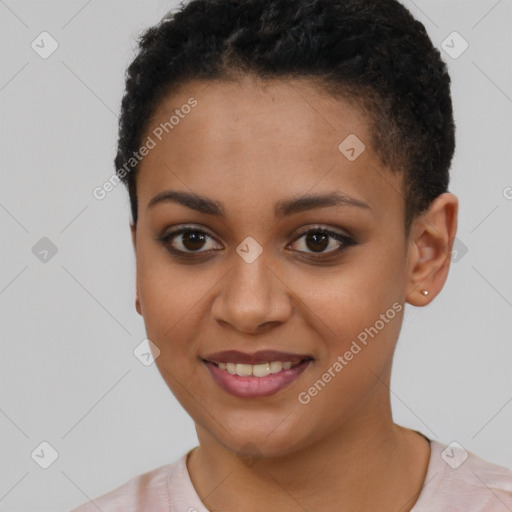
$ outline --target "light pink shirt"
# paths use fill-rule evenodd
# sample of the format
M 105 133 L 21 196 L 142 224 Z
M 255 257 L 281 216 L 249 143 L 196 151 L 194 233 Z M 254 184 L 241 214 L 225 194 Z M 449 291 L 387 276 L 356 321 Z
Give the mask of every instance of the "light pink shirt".
M 434 440 L 430 440 L 431 452 L 427 473 L 421 494 L 411 512 L 512 512 L 512 471 L 503 467 L 492 464 L 457 446 L 446 446 Z M 190 450 L 175 462 L 135 477 L 116 489 L 70 512 L 209 512 L 200 499 L 189 477 L 186 462 Z

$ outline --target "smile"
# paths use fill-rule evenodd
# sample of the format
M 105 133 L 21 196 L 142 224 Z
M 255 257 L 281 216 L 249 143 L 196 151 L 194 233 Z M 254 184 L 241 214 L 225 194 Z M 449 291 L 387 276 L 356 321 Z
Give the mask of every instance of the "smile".
M 241 363 L 228 363 L 220 362 L 216 365 L 221 369 L 226 371 L 231 375 L 263 377 L 281 372 L 283 370 L 287 370 L 300 364 L 300 362 L 293 363 L 291 362 L 271 361 L 266 363 L 253 365 Z
M 310 358 L 306 358 L 296 362 L 284 361 L 270 361 L 265 363 L 255 364 L 228 362 L 221 362 L 203 361 L 215 383 L 223 390 L 230 394 L 239 398 L 260 398 L 273 395 L 292 384 L 314 361 Z

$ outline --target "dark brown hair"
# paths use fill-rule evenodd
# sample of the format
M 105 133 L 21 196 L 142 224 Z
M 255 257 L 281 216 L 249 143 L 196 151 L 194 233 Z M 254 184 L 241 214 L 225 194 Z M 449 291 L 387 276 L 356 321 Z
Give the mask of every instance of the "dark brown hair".
M 251 73 L 265 79 L 312 78 L 324 84 L 326 93 L 352 99 L 369 114 L 372 146 L 384 164 L 403 174 L 403 194 L 405 202 L 405 229 L 408 234 L 411 221 L 426 209 L 437 196 L 447 191 L 450 167 L 455 147 L 455 130 L 450 92 L 450 78 L 439 51 L 433 45 L 422 23 L 415 19 L 405 7 L 395 0 L 192 0 L 167 14 L 158 24 L 140 34 L 138 53 L 126 72 L 126 87 L 121 109 L 116 169 L 129 191 L 133 224 L 137 222 L 136 166 L 129 172 L 118 172 L 141 144 L 150 119 L 160 101 L 176 87 L 190 79 L 221 80 L 245 73 Z

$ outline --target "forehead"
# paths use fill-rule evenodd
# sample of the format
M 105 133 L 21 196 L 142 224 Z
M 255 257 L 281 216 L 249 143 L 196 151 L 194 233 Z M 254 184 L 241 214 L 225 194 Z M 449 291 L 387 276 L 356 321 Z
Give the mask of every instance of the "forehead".
M 150 137 L 155 144 L 139 165 L 137 187 L 140 209 L 144 208 L 153 196 L 166 189 L 178 189 L 212 197 L 229 206 L 240 208 L 239 199 L 243 195 L 245 207 L 262 208 L 267 201 L 270 206 L 285 196 L 298 196 L 311 192 L 327 192 L 337 190 L 372 204 L 372 208 L 390 208 L 390 202 L 400 202 L 401 177 L 393 175 L 381 165 L 371 146 L 369 121 L 365 113 L 349 101 L 332 97 L 313 82 L 306 80 L 263 80 L 246 77 L 235 82 L 221 81 L 192 81 L 184 84 L 161 101 L 153 115 L 143 138 Z

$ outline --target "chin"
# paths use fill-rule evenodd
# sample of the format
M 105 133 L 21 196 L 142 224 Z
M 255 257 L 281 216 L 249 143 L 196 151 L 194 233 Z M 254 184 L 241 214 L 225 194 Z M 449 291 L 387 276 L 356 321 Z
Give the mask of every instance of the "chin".
M 285 456 L 296 451 L 303 442 L 304 432 L 297 427 L 293 428 L 289 427 L 285 428 L 278 421 L 274 423 L 279 426 L 276 430 L 275 426 L 271 428 L 258 427 L 254 422 L 244 425 L 237 424 L 236 426 L 224 425 L 226 430 L 219 428 L 217 424 L 213 431 L 209 429 L 210 434 L 226 449 L 236 454 L 242 459 L 249 457 L 255 460 L 261 458 L 275 458 Z M 297 436 L 300 431 L 300 438 Z

